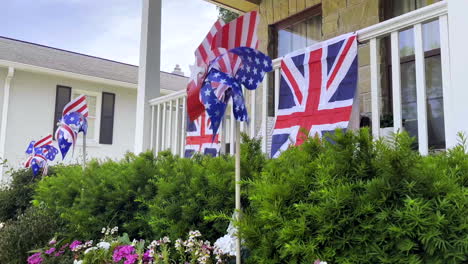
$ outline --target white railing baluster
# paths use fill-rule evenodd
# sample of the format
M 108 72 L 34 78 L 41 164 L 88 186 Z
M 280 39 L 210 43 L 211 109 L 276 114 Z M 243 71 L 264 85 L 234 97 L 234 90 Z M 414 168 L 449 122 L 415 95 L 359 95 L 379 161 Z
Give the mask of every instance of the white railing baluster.
M 173 100 L 170 100 L 169 105 L 169 113 L 168 120 L 169 122 L 168 127 L 168 148 L 172 153 L 173 147 L 173 110 Z
M 156 155 L 161 149 L 161 143 L 160 139 L 161 135 L 161 104 L 157 104 L 157 112 L 156 129 L 156 137 L 155 142 L 156 140 L 156 145 L 155 149 Z
M 182 122 L 181 131 L 182 139 L 181 137 L 180 155 L 182 157 L 184 157 L 185 153 L 185 149 L 186 131 L 186 120 L 187 116 L 186 103 L 186 96 L 184 96 L 182 100 Z
M 180 113 L 180 102 L 178 97 L 177 99 L 175 99 L 176 106 L 175 107 L 176 112 L 175 113 L 175 129 L 174 138 L 175 136 L 174 143 L 174 147 L 173 151 L 174 155 L 176 155 L 178 154 L 180 138 L 180 134 L 179 130 L 180 126 L 180 117 L 179 119 Z
M 226 135 L 227 131 L 226 126 L 226 115 L 222 118 L 220 128 L 220 144 L 221 144 L 220 148 L 220 152 L 221 154 L 225 154 L 226 152 Z
M 162 112 L 162 134 L 161 151 L 162 151 L 166 150 L 167 138 L 166 132 L 167 128 L 166 116 L 166 112 L 167 102 L 165 102 L 163 103 Z
M 401 80 L 400 58 L 399 45 L 399 33 L 400 32 L 396 31 L 391 33 L 391 50 L 392 72 L 392 87 L 393 109 L 394 131 L 396 133 L 402 130 L 402 115 Z
M 371 102 L 372 118 L 372 133 L 375 139 L 378 139 L 380 134 L 380 89 L 381 91 L 380 84 L 380 58 L 379 54 L 380 48 L 380 43 L 378 39 L 374 38 L 370 40 L 370 55 L 371 77 L 371 98 L 372 104 Z
M 230 154 L 233 155 L 235 154 L 235 149 L 234 151 L 235 143 L 235 137 L 234 139 L 235 131 L 235 123 L 236 121 L 234 117 L 234 109 L 231 103 L 231 107 L 230 124 Z
M 150 139 L 150 148 L 153 153 L 155 153 L 154 139 L 155 139 L 154 127 L 155 119 L 155 106 L 151 106 L 151 116 Z
M 417 100 L 418 134 L 418 138 L 419 150 L 422 155 L 428 155 L 428 136 L 427 123 L 426 88 L 425 67 L 425 63 L 423 43 L 423 39 L 422 24 L 416 24 L 414 27 L 415 53 L 416 84 Z
M 274 107 L 275 115 L 276 117 L 278 110 L 279 106 L 279 102 L 280 84 L 280 76 L 281 76 L 280 72 L 280 68 L 276 68 L 275 70 L 275 74 L 274 91 Z
M 249 114 L 251 118 L 250 119 L 250 128 L 249 135 L 250 133 L 250 138 L 255 138 L 256 116 L 256 90 L 252 90 L 250 94 L 251 96 L 251 101 L 250 99 L 251 105 L 250 112 Z
M 268 113 L 268 88 L 269 86 L 268 75 L 267 73 L 264 77 L 262 91 L 262 121 L 261 126 L 262 124 L 262 134 L 261 132 L 262 140 L 262 149 L 263 153 L 267 154 L 267 139 Z
M 442 80 L 443 97 L 444 113 L 444 120 L 445 132 L 446 146 L 447 148 L 454 147 L 457 143 L 457 141 L 452 139 L 454 137 L 449 136 L 451 132 L 452 118 L 449 113 L 451 113 L 452 106 L 451 101 L 452 95 L 451 97 L 450 66 L 449 41 L 448 21 L 448 17 L 449 16 L 445 15 L 440 17 L 439 21 L 440 35 L 441 62 Z

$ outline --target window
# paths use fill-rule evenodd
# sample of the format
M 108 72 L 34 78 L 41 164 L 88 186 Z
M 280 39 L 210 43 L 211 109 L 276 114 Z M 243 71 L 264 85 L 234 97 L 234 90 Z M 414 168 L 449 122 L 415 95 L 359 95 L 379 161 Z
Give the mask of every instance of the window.
M 443 103 L 442 80 L 440 50 L 439 24 L 437 20 L 423 25 L 423 45 L 425 54 L 426 80 L 427 112 L 428 125 L 429 147 L 437 149 L 445 148 L 445 140 Z M 399 33 L 400 42 L 399 45 L 401 69 L 402 109 L 403 126 L 410 135 L 416 137 L 418 136 L 416 96 L 416 87 L 414 45 L 414 33 L 412 28 Z M 393 1 L 386 1 L 386 18 L 391 18 L 414 10 L 438 1 L 439 0 L 395 0 Z M 391 61 L 389 58 L 388 67 L 388 75 L 391 76 Z M 388 104 L 388 109 L 391 109 L 391 103 L 388 99 L 384 104 Z M 388 41 L 387 43 L 388 51 L 390 46 Z M 391 85 L 388 86 L 390 90 Z
M 283 56 L 289 53 L 309 46 L 321 41 L 322 37 L 322 9 L 320 4 L 315 6 L 308 8 L 303 11 L 278 22 L 270 26 L 269 38 L 272 45 L 269 45 L 269 52 L 270 57 L 275 58 Z M 269 115 L 274 117 L 274 77 L 273 73 L 268 75 L 270 85 L 268 88 Z
M 87 139 L 91 140 L 92 141 L 97 141 L 97 132 L 96 128 L 98 127 L 97 112 L 97 107 L 98 101 L 100 104 L 100 94 L 88 92 L 89 91 L 73 90 L 72 93 L 72 99 L 76 98 L 81 95 L 86 95 L 86 99 L 88 107 L 88 122 Z
M 322 37 L 321 30 L 322 24 L 321 5 L 317 5 L 285 19 L 273 25 L 272 24 L 271 36 L 274 43 L 274 50 L 269 53 L 275 57 L 283 56 L 291 52 L 314 44 L 320 41 Z
M 54 116 L 53 130 L 52 134 L 55 138 L 55 132 L 57 129 L 57 124 L 61 118 L 63 109 L 66 104 L 70 101 L 71 97 L 71 92 L 72 88 L 70 87 L 65 86 L 57 85 L 56 90 L 56 98 Z
M 103 92 L 102 97 L 101 120 L 100 128 L 100 132 L 99 143 L 102 144 L 112 144 L 113 140 L 113 132 L 114 118 L 115 98 L 115 94 Z

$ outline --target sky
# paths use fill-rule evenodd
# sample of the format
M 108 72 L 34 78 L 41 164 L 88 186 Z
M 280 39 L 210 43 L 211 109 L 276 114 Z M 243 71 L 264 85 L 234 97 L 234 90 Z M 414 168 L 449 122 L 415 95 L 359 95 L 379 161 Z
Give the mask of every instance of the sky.
M 99 57 L 137 65 L 139 61 L 139 56 L 142 0 L 13 0 L 11 1 L 2 1 L 2 14 L 0 18 L 0 36 L 8 37 Z M 180 65 L 186 76 L 190 76 L 189 65 L 194 63 L 194 50 L 200 43 L 216 20 L 218 14 L 215 6 L 202 0 L 163 0 L 162 18 L 161 70 L 172 72 L 176 64 Z

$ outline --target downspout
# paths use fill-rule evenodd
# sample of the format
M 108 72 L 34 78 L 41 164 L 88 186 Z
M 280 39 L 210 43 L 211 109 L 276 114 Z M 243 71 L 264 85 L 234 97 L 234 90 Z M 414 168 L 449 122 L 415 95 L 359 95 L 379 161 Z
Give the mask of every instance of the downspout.
M 2 110 L 2 116 L 0 130 L 0 158 L 5 159 L 5 152 L 6 138 L 8 118 L 9 100 L 10 94 L 11 82 L 14 76 L 14 70 L 13 66 L 8 68 L 8 73 L 5 79 L 4 88 L 4 92 Z M 4 174 L 4 166 L 0 166 L 0 182 L 4 182 L 6 177 Z

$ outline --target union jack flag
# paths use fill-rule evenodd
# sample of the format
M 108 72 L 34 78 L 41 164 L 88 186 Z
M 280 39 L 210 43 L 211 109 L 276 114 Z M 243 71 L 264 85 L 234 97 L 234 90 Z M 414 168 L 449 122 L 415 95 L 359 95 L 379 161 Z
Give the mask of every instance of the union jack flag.
M 195 52 L 195 63 L 191 68 L 191 76 L 187 88 L 187 107 L 190 120 L 194 120 L 200 116 L 204 111 L 204 107 L 200 99 L 200 92 L 203 81 L 208 71 L 208 67 L 215 58 L 220 56 L 228 50 L 240 47 L 248 47 L 256 49 L 258 48 L 257 28 L 259 23 L 258 11 L 252 11 L 242 16 L 227 24 L 221 21 L 217 21 Z M 238 56 L 234 55 L 224 56 L 211 66 L 221 71 L 230 74 L 234 76 L 241 65 L 242 61 Z
M 211 123 L 209 119 L 206 115 L 204 112 L 199 118 L 194 121 L 187 120 L 187 134 L 186 141 L 184 157 L 188 158 L 192 157 L 195 153 L 199 153 L 207 155 L 216 156 L 220 149 L 220 145 L 219 140 L 217 135 L 213 141 L 213 132 L 211 128 Z
M 281 79 L 278 112 L 272 138 L 271 157 L 277 157 L 291 145 L 301 145 L 307 136 L 317 136 L 321 137 L 328 132 L 332 132 L 338 128 L 347 129 L 350 118 L 357 82 L 358 71 L 357 52 L 357 42 L 355 34 L 347 34 L 325 42 L 319 43 L 307 48 L 306 51 L 295 52 L 285 56 L 281 64 Z M 305 136 L 302 131 L 309 133 Z

